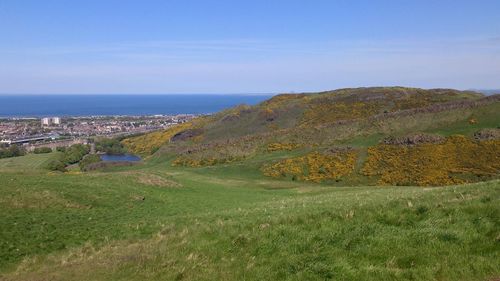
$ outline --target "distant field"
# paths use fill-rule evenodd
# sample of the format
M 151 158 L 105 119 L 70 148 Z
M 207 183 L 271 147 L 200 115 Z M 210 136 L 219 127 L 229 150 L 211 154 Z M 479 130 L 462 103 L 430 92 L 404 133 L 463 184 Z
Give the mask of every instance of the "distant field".
M 339 187 L 265 179 L 247 169 L 238 169 L 238 165 L 198 168 L 174 168 L 153 160 L 144 165 L 107 173 L 67 174 L 54 174 L 41 170 L 29 174 L 7 170 L 0 171 L 0 225 L 0 280 L 326 280 L 486 280 L 500 276 L 500 181 L 458 186 L 432 188 L 410 187 Z M 18 164 L 34 165 L 32 159 L 38 161 L 37 168 L 48 155 L 16 159 Z
M 47 154 L 28 154 L 24 156 L 0 159 L 0 169 L 38 169 L 43 168 L 46 163 L 53 157 L 57 156 L 57 153 L 49 153 Z

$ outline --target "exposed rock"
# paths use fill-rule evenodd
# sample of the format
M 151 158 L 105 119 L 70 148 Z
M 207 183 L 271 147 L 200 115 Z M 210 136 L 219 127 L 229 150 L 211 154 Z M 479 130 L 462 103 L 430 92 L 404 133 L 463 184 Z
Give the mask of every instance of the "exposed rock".
M 224 116 L 221 120 L 221 122 L 229 122 L 236 121 L 240 119 L 240 116 L 236 114 L 228 114 Z
M 135 195 L 134 197 L 133 195 L 133 199 L 136 201 L 145 201 L 145 197 L 141 195 Z
M 251 108 L 245 108 L 247 109 L 242 109 L 240 112 L 241 115 L 250 114 L 255 111 Z
M 443 143 L 445 140 L 445 138 L 439 135 L 432 134 L 416 133 L 417 134 L 412 134 L 404 136 L 399 137 L 395 137 L 391 136 L 385 138 L 381 141 L 385 144 L 394 145 L 416 145 L 426 143 L 432 143 L 434 144 L 439 143 Z
M 270 109 L 264 109 L 259 112 L 259 118 L 261 119 L 265 119 L 265 121 L 270 122 L 274 121 L 278 116 L 276 112 L 274 110 Z
M 187 130 L 180 132 L 174 135 L 171 139 L 172 142 L 183 141 L 185 141 L 197 136 L 201 135 L 205 132 L 204 131 L 203 129 L 187 129 Z
M 474 138 L 477 140 L 493 140 L 500 139 L 500 128 L 490 128 L 486 129 L 482 129 L 474 133 Z

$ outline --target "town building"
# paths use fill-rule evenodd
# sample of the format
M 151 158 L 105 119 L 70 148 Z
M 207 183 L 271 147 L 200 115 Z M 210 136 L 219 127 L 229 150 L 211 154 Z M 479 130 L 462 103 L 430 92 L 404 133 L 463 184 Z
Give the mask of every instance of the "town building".
M 50 118 L 44 117 L 46 118 L 42 118 L 41 121 L 41 125 L 44 126 L 49 126 L 51 122 Z
M 41 119 L 41 124 L 42 126 L 59 125 L 61 124 L 61 118 L 59 117 L 55 117 L 47 118 L 49 117 L 45 117 Z

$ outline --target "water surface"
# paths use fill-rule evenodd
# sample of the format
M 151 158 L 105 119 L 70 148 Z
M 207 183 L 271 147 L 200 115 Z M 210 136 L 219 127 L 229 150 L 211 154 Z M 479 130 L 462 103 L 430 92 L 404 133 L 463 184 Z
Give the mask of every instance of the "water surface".
M 241 104 L 253 105 L 263 101 L 271 97 L 273 95 L 211 94 L 196 94 L 146 95 L 111 95 L 0 95 L 0 117 L 20 117 L 83 116 L 124 115 L 154 115 L 161 114 L 165 115 L 186 114 L 208 114 L 213 113 Z
M 104 154 L 102 155 L 101 156 L 101 160 L 105 162 L 136 162 L 141 160 L 141 158 L 135 155 L 130 154 L 112 155 L 108 154 Z

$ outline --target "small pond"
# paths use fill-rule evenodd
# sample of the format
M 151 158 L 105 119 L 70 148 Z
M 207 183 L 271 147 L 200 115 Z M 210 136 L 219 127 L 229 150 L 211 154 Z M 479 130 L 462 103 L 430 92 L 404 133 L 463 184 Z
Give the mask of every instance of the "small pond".
M 100 156 L 102 161 L 107 162 L 136 162 L 141 160 L 142 159 L 138 156 L 130 154 L 122 154 L 116 155 L 104 154 Z

